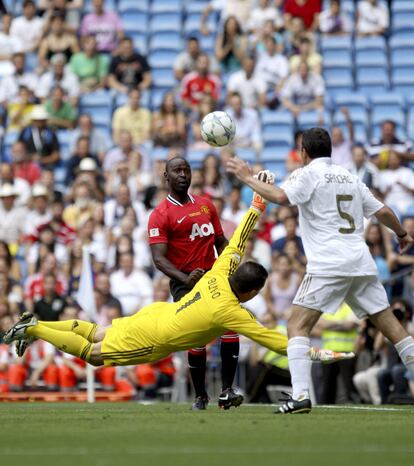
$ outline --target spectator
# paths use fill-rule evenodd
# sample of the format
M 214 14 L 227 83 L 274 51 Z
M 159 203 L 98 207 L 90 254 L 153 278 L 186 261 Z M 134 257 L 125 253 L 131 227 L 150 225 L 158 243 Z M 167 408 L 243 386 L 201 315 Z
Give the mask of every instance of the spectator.
M 376 0 L 358 1 L 356 16 L 357 20 L 356 27 L 357 34 L 360 36 L 375 36 L 384 34 L 389 26 L 389 16 L 387 7 Z
M 53 55 L 50 59 L 50 69 L 41 76 L 35 92 L 37 98 L 44 100 L 49 97 L 53 88 L 57 86 L 62 88 L 69 99 L 70 104 L 74 107 L 77 107 L 80 94 L 80 90 L 79 81 L 76 75 L 72 73 L 69 66 L 65 66 L 67 62 L 66 56 L 61 53 Z
M 44 296 L 34 303 L 34 313 L 39 320 L 46 321 L 57 321 L 66 306 L 66 301 L 64 297 L 56 292 L 56 277 L 52 272 L 44 275 Z
M 81 36 L 92 35 L 96 38 L 98 52 L 103 52 L 110 53 L 115 52 L 118 46 L 118 41 L 124 36 L 122 22 L 116 13 L 112 11 L 105 11 L 104 6 L 105 0 L 93 0 L 92 3 L 93 4 L 94 12 L 86 15 L 82 21 L 80 31 Z
M 65 94 L 64 89 L 57 84 L 52 90 L 50 99 L 45 104 L 45 108 L 49 115 L 48 125 L 55 130 L 62 129 L 72 129 L 76 118 L 76 111 L 68 101 L 64 100 Z
M 88 136 L 80 136 L 77 142 L 75 151 L 71 157 L 68 161 L 66 165 L 66 170 L 65 183 L 67 186 L 71 185 L 75 178 L 79 168 L 81 161 L 86 159 L 93 160 L 96 167 L 96 160 L 90 151 L 90 144 Z
M 302 137 L 303 131 L 297 130 L 294 135 L 295 146 L 289 153 L 286 160 L 286 167 L 289 174 L 298 168 L 303 167 L 303 163 L 301 155 L 302 145 Z
M 9 184 L 6 184 L 0 187 L 0 240 L 6 242 L 17 251 L 19 240 L 20 242 L 23 232 L 23 227 L 27 212 L 26 208 L 14 204 L 17 197 L 17 194 L 13 186 Z
M 0 103 L 4 105 L 6 103 L 13 100 L 17 97 L 20 86 L 24 86 L 34 92 L 37 86 L 38 81 L 37 76 L 33 73 L 25 71 L 25 55 L 19 52 L 14 54 L 12 58 L 12 63 L 15 71 L 10 75 L 4 77 L 0 82 Z
M 25 144 L 20 141 L 18 141 L 12 145 L 11 153 L 12 159 L 12 163 L 14 174 L 16 178 L 20 178 L 26 181 L 31 185 L 40 179 L 41 173 L 39 166 L 34 162 L 31 159 L 27 152 Z
M 297 73 L 300 63 L 306 62 L 310 71 L 316 74 L 321 74 L 322 56 L 318 53 L 314 51 L 314 47 L 312 41 L 307 37 L 305 36 L 300 39 L 299 49 L 299 53 L 292 55 L 289 61 L 290 69 L 290 73 Z
M 43 185 L 39 184 L 35 184 L 32 189 L 32 203 L 30 210 L 26 214 L 24 225 L 24 235 L 30 235 L 35 234 L 38 227 L 47 223 L 51 220 L 51 215 L 50 211 L 48 207 L 48 194 L 47 190 Z
M 352 162 L 349 171 L 355 175 L 371 189 L 377 184 L 376 179 L 378 172 L 377 167 L 368 160 L 367 153 L 363 145 L 361 144 L 355 144 L 352 148 Z
M 134 157 L 136 153 L 136 149 L 133 143 L 132 137 L 130 132 L 126 130 L 121 130 L 119 134 L 119 145 L 116 146 L 108 151 L 105 155 L 103 165 L 103 169 L 105 173 L 111 172 L 115 168 L 119 162 L 124 161 L 128 161 Z
M 378 274 L 381 281 L 389 280 L 390 274 L 389 264 L 391 260 L 392 248 L 389 232 L 380 224 L 370 223 L 366 229 L 365 234 L 366 242 L 375 261 L 378 269 Z
M 209 32 L 207 24 L 207 20 L 211 12 L 214 11 L 219 12 L 222 21 L 232 15 L 242 24 L 246 24 L 250 17 L 254 4 L 253 0 L 228 0 L 224 1 L 218 0 L 211 0 L 203 11 L 201 22 L 201 32 L 205 35 L 209 35 Z
M 259 0 L 258 5 L 252 10 L 247 24 L 247 28 L 249 32 L 257 37 L 260 36 L 262 30 L 264 26 L 267 21 L 271 21 L 275 26 L 277 30 L 281 29 L 283 26 L 283 20 L 282 16 L 277 8 L 268 0 Z
M 279 104 L 279 99 L 282 86 L 289 73 L 289 64 L 287 59 L 283 54 L 279 52 L 276 40 L 273 36 L 269 36 L 264 39 L 264 49 L 260 54 L 256 65 L 255 74 L 262 78 L 266 85 L 266 102 L 269 108 L 275 109 Z
M 109 275 L 105 272 L 101 272 L 96 276 L 95 283 L 95 290 L 99 291 L 101 295 L 102 301 L 102 306 L 109 308 L 114 308 L 114 307 L 118 309 L 120 315 L 122 315 L 122 306 L 120 302 L 111 292 L 111 286 L 110 279 Z
M 74 54 L 71 58 L 70 65 L 71 71 L 78 77 L 80 84 L 81 92 L 92 92 L 98 89 L 105 87 L 106 83 L 106 78 L 108 70 L 108 58 L 104 55 L 97 52 L 96 45 L 96 38 L 92 35 L 86 35 L 81 40 L 82 51 Z
M 36 106 L 33 110 L 31 116 L 32 124 L 24 129 L 19 136 L 19 141 L 23 142 L 32 159 L 38 162 L 43 167 L 54 167 L 60 159 L 59 153 L 60 147 L 56 134 L 48 125 L 49 114 L 43 106 Z
M 19 39 L 23 45 L 23 50 L 27 53 L 36 51 L 38 47 L 44 31 L 44 20 L 36 15 L 36 6 L 33 0 L 25 0 L 23 3 L 23 15 L 13 19 L 10 30 L 10 35 Z
M 283 105 L 296 117 L 302 112 L 313 110 L 323 111 L 323 101 L 325 90 L 325 86 L 322 77 L 309 71 L 308 65 L 304 62 L 301 62 L 297 72 L 291 75 L 287 80 L 282 90 L 282 97 Z
M 390 255 L 390 268 L 393 273 L 401 271 L 410 267 L 414 266 L 414 246 L 409 247 L 403 254 L 400 253 L 398 245 L 394 244 L 393 247 L 393 251 Z M 404 216 L 402 223 L 403 227 L 409 234 L 414 232 L 414 217 Z M 392 295 L 397 296 L 402 295 L 402 291 L 403 285 L 401 280 L 397 280 L 393 284 Z
M 266 104 L 266 84 L 261 75 L 255 72 L 255 58 L 251 56 L 245 56 L 242 61 L 242 69 L 233 73 L 230 77 L 227 84 L 227 89 L 228 93 L 239 92 L 243 102 L 247 107 L 258 108 Z
M 141 228 L 146 228 L 145 221 L 147 216 L 143 205 L 139 202 L 131 200 L 131 194 L 127 185 L 120 185 L 114 199 L 107 200 L 104 205 L 105 219 L 105 225 L 112 230 L 116 227 L 120 226 L 120 223 L 131 208 L 137 220 L 138 219 Z
M 10 249 L 7 243 L 1 240 L 0 245 L 0 258 L 6 263 L 7 271 L 8 275 L 12 281 L 13 286 L 20 287 L 19 282 L 20 284 L 21 276 L 20 266 L 18 261 L 15 256 L 12 256 Z M 10 299 L 11 301 L 14 299 Z
M 84 6 L 84 0 L 38 0 L 38 9 L 42 13 L 48 18 L 56 14 L 59 14 L 63 16 L 65 20 L 67 30 L 75 33 L 79 30 L 81 10 L 82 10 Z
M 302 38 L 307 35 L 304 31 L 304 23 L 302 17 L 292 17 L 289 29 L 285 29 L 284 36 L 284 46 L 285 52 L 288 57 L 299 53 L 300 49 L 300 43 Z
M 33 102 L 34 102 L 33 94 L 30 89 L 24 86 L 20 86 L 18 96 L 16 100 L 8 104 L 7 108 L 8 122 L 7 131 L 10 132 L 20 131 L 31 122 L 31 115 L 34 108 Z
M 70 228 L 77 229 L 81 225 L 91 218 L 96 207 L 96 204 L 91 195 L 90 188 L 88 184 L 81 182 L 74 188 L 73 199 L 73 203 L 68 205 L 64 210 L 63 215 L 63 220 Z
M 391 120 L 386 120 L 381 123 L 381 135 L 379 139 L 375 139 L 371 142 L 369 147 L 367 148 L 370 159 L 380 170 L 386 168 L 387 168 L 390 151 L 396 151 L 402 158 L 409 160 L 411 157 L 409 153 L 412 146 L 411 142 L 407 140 L 405 141 L 398 138 L 396 134 L 396 124 Z
M 0 185 L 9 184 L 13 186 L 16 193 L 18 193 L 18 196 L 15 201 L 16 206 L 22 206 L 26 205 L 30 197 L 31 193 L 30 185 L 26 180 L 15 175 L 14 168 L 12 164 L 4 162 L 0 164 Z
M 145 57 L 134 51 L 132 39 L 128 37 L 124 37 L 120 42 L 119 53 L 112 58 L 109 68 L 108 85 L 115 90 L 122 93 L 126 93 L 131 89 L 138 87 L 143 92 L 151 86 L 151 77 L 150 68 Z
M 237 187 L 233 187 L 231 191 L 228 196 L 228 205 L 224 209 L 221 217 L 225 220 L 230 220 L 238 225 L 245 214 L 247 209 L 245 207 L 241 202 L 241 190 Z
M 335 351 L 353 351 L 357 338 L 358 321 L 351 309 L 347 304 L 343 303 L 335 314 L 323 314 L 318 323 L 318 327 L 322 332 L 322 348 Z M 354 401 L 358 400 L 355 388 L 352 381 L 355 368 L 355 361 L 352 359 L 333 363 L 329 366 L 322 366 L 321 389 L 321 403 L 326 404 L 335 404 L 338 395 L 337 384 L 340 375 L 342 382 L 344 390 L 344 402 Z
M 298 224 L 296 217 L 291 216 L 284 219 L 283 223 L 285 230 L 285 236 L 282 237 L 273 242 L 272 243 L 272 251 L 282 252 L 285 248 L 288 241 L 294 241 L 296 244 L 301 254 L 304 255 L 304 251 L 302 241 L 300 237 L 297 233 Z
M 216 103 L 212 96 L 205 94 L 202 98 L 201 102 L 196 106 L 197 110 L 191 114 L 190 118 L 191 124 L 190 122 L 191 129 L 190 136 L 189 134 L 190 149 L 202 149 L 209 150 L 211 146 L 208 145 L 202 138 L 200 130 L 201 126 L 201 122 L 206 115 L 216 109 Z
M 119 269 L 111 274 L 110 279 L 111 289 L 113 294 L 121 303 L 124 315 L 131 315 L 146 305 L 152 302 L 153 294 L 153 286 L 152 282 L 147 274 L 140 270 L 134 269 L 133 253 L 123 253 L 120 257 Z
M 185 50 L 178 54 L 175 60 L 173 65 L 175 77 L 180 82 L 186 74 L 196 71 L 196 66 L 197 60 L 199 56 L 202 52 L 200 46 L 199 41 L 196 37 L 190 36 L 187 40 L 186 50 Z M 220 68 L 218 63 L 214 56 L 210 57 L 210 72 L 214 74 L 220 74 Z
M 87 157 L 80 161 L 73 186 L 75 186 L 80 183 L 85 183 L 89 185 L 93 198 L 101 203 L 104 199 L 104 192 L 102 184 L 103 180 L 100 173 L 100 168 L 97 163 L 95 158 Z
M 321 0 L 286 0 L 284 4 L 284 21 L 285 27 L 290 31 L 292 27 L 292 21 L 294 17 L 298 17 L 302 18 L 305 29 L 311 31 L 317 31 L 319 24 L 319 14 L 321 11 Z
M 204 158 L 202 164 L 202 175 L 204 182 L 203 190 L 207 195 L 215 198 L 224 196 L 224 187 L 222 174 L 220 170 L 220 159 L 213 153 L 208 153 Z
M 217 34 L 215 49 L 215 54 L 222 67 L 223 72 L 227 73 L 239 70 L 247 49 L 247 39 L 244 35 L 240 23 L 234 15 L 227 17 L 224 23 L 223 30 Z
M 188 108 L 193 110 L 201 103 L 203 96 L 207 95 L 211 96 L 214 101 L 218 101 L 221 84 L 219 77 L 210 72 L 210 63 L 209 58 L 206 54 L 202 53 L 198 57 L 196 63 L 196 70 L 185 75 L 182 81 L 182 91 L 181 96 L 184 105 Z
M 384 197 L 384 202 L 393 207 L 402 214 L 404 214 L 410 206 L 414 205 L 414 174 L 411 168 L 402 166 L 402 161 L 400 155 L 394 151 L 390 151 L 388 161 L 388 169 L 379 171 L 377 182 L 377 189 L 381 192 Z
M 258 152 L 261 150 L 262 144 L 261 128 L 258 114 L 256 110 L 251 108 L 247 108 L 243 106 L 241 96 L 237 93 L 233 93 L 229 98 L 229 106 L 226 110 L 236 124 L 237 130 L 235 137 L 232 143 L 233 147 L 253 147 Z
M 212 197 L 212 201 L 217 212 L 223 231 L 225 237 L 230 239 L 237 227 L 237 224 L 232 220 L 223 218 L 222 216 L 225 206 L 225 201 L 223 197 Z
M 42 40 L 39 47 L 38 56 L 38 64 L 40 70 L 45 71 L 49 66 L 52 56 L 56 54 L 63 54 L 68 62 L 72 55 L 79 52 L 79 46 L 75 34 L 68 32 L 65 28 L 64 16 L 60 14 L 54 14 L 50 21 L 50 29 L 47 35 Z
M 332 163 L 343 166 L 348 169 L 352 164 L 352 147 L 354 140 L 354 129 L 352 121 L 348 109 L 343 107 L 339 110 L 344 116 L 348 131 L 348 138 L 345 138 L 341 128 L 337 126 L 332 127 L 331 133 L 332 141 L 332 152 L 331 156 L 332 160 Z
M 152 119 L 152 137 L 155 146 L 170 147 L 182 147 L 186 140 L 186 123 L 185 116 L 179 109 L 175 101 L 174 94 L 171 92 L 165 92 L 161 105 L 158 111 L 154 112 Z
M 23 48 L 23 44 L 21 40 L 17 37 L 11 35 L 10 31 L 12 19 L 12 15 L 7 13 L 2 15 L 1 21 L 2 23 L 2 29 L 0 32 L 0 76 L 4 76 L 8 75 L 13 74 L 14 68 L 13 70 L 12 58 L 15 53 L 22 52 Z
M 71 133 L 71 139 L 69 148 L 70 152 L 74 152 L 76 149 L 77 142 L 80 136 L 86 136 L 89 140 L 89 149 L 92 155 L 98 158 L 101 163 L 104 159 L 105 153 L 110 148 L 110 144 L 105 134 L 99 129 L 94 126 L 93 121 L 90 115 L 84 113 L 79 115 L 76 127 Z
M 300 284 L 302 277 L 293 268 L 293 264 L 291 258 L 283 252 L 273 257 L 272 264 L 272 271 L 265 287 L 265 295 L 268 311 L 279 320 L 287 320 L 290 314 L 292 303 Z
M 321 32 L 326 35 L 342 35 L 351 33 L 352 29 L 353 28 L 348 14 L 341 11 L 341 4 L 340 0 L 330 0 L 328 8 L 324 9 L 321 13 L 319 17 L 319 27 Z

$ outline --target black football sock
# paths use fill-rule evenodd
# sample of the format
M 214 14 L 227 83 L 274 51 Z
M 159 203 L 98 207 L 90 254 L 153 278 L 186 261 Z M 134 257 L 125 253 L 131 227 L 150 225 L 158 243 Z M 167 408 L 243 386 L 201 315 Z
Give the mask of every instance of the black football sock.
M 237 341 L 230 341 L 222 340 L 220 354 L 221 354 L 222 366 L 221 374 L 222 378 L 222 389 L 224 390 L 232 387 L 235 375 L 237 369 L 239 352 L 240 346 L 239 341 L 237 336 Z
M 207 395 L 205 384 L 206 366 L 206 352 L 205 348 L 201 349 L 197 348 L 198 349 L 193 349 L 188 352 L 188 360 L 190 371 L 191 376 L 195 392 L 196 397 L 206 397 Z

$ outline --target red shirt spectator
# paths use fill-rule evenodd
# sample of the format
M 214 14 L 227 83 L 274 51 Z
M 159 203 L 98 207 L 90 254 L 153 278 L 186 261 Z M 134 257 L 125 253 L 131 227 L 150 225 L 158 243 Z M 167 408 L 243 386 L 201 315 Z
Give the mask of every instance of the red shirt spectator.
M 26 148 L 23 142 L 18 141 L 14 143 L 11 150 L 12 162 L 14 170 L 14 176 L 26 180 L 31 186 L 35 183 L 40 179 L 41 175 L 41 171 L 38 165 L 34 162 L 29 159 Z
M 29 276 L 25 284 L 24 294 L 26 299 L 34 301 L 44 297 L 44 277 L 42 273 L 38 273 L 31 276 Z M 61 277 L 57 277 L 56 282 L 56 294 L 62 295 L 66 293 L 66 286 L 65 282 Z
M 204 95 L 211 95 L 215 101 L 219 98 L 219 92 L 221 85 L 220 79 L 215 75 L 209 73 L 209 59 L 207 55 L 202 54 L 197 58 L 196 67 L 196 71 L 191 72 L 184 76 L 182 83 L 182 98 L 186 106 L 190 108 L 198 105 L 201 101 Z
M 284 10 L 285 18 L 285 22 L 289 30 L 289 24 L 292 17 L 299 17 L 303 19 L 304 25 L 306 29 L 311 29 L 315 30 L 318 25 L 318 16 L 321 11 L 321 0 L 286 0 Z

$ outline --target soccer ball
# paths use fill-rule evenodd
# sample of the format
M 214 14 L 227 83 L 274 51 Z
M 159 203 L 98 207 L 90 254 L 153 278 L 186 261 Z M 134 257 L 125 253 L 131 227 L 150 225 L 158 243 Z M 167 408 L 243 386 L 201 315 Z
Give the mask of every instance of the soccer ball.
M 216 147 L 221 147 L 229 144 L 234 138 L 236 129 L 233 121 L 229 115 L 222 111 L 216 111 L 208 114 L 202 119 L 200 129 L 202 138 L 210 145 Z

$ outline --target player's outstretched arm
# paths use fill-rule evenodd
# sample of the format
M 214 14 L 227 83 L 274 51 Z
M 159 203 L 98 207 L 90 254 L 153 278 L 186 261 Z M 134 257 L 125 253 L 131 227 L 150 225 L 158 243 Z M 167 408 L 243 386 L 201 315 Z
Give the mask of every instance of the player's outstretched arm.
M 261 196 L 254 192 L 252 203 L 241 222 L 232 236 L 228 244 L 218 258 L 213 266 L 212 270 L 220 270 L 230 276 L 232 275 L 241 261 L 245 253 L 246 244 L 255 226 L 260 215 L 266 208 L 266 202 Z M 273 175 L 267 171 L 262 171 L 257 175 L 266 182 L 273 182 Z
M 401 224 L 399 220 L 392 210 L 388 206 L 384 206 L 374 214 L 379 222 L 392 230 L 396 235 L 399 243 L 400 249 L 400 253 L 402 254 L 414 243 L 414 239 L 408 234 Z
M 289 201 L 285 191 L 275 185 L 265 183 L 259 179 L 255 178 L 248 164 L 242 160 L 236 157 L 229 160 L 226 167 L 227 171 L 234 174 L 238 179 L 252 188 L 257 193 L 266 199 L 267 201 L 283 205 L 288 205 Z

